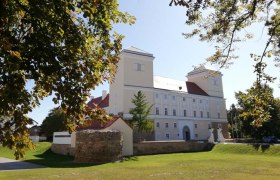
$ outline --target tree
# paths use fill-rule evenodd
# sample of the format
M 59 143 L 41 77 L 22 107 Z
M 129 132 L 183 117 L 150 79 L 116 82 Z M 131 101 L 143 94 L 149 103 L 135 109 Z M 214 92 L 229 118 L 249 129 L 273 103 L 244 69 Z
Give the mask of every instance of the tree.
M 121 41 L 124 37 L 116 32 L 112 32 L 114 23 L 134 23 L 135 18 L 118 10 L 117 0 L 104 1 L 98 0 L 61 0 L 57 1 L 51 0 L 0 0 L 0 7 L 0 124 L 0 138 L 2 145 L 11 148 L 16 148 L 15 154 L 16 158 L 22 157 L 24 153 L 24 149 L 33 147 L 28 135 L 27 125 L 33 123 L 25 116 L 34 108 L 40 105 L 40 101 L 48 96 L 53 95 L 53 100 L 55 104 L 59 104 L 66 114 L 67 127 L 69 131 L 73 131 L 76 125 L 83 121 L 85 112 L 99 119 L 104 113 L 99 109 L 91 110 L 87 112 L 86 102 L 91 90 L 104 81 L 111 81 L 115 72 L 121 48 Z
M 254 107 L 258 105 L 258 101 L 260 101 L 258 97 L 258 91 L 254 84 L 254 86 L 244 92 L 246 93 L 240 92 L 236 93 L 236 97 L 238 101 L 238 105 L 241 109 L 240 118 L 242 122 L 242 130 L 245 135 L 258 139 L 260 139 L 265 136 L 270 136 L 272 135 L 280 137 L 280 106 L 279 99 L 275 99 L 272 94 L 273 92 L 271 88 L 262 84 L 262 94 L 267 96 L 260 96 L 265 99 L 260 100 L 267 103 L 265 110 L 263 107 Z M 254 122 L 259 118 L 268 119 L 260 126 L 254 127 L 255 123 Z M 263 115 L 259 117 L 259 114 Z M 257 110 L 261 112 L 257 112 Z
M 218 64 L 221 68 L 229 66 L 237 57 L 234 53 L 238 43 L 243 40 L 245 41 L 253 37 L 253 34 L 249 33 L 248 27 L 256 23 L 263 24 L 263 30 L 267 30 L 268 39 L 261 54 L 250 53 L 251 57 L 255 61 L 256 87 L 257 95 L 259 100 L 255 106 L 255 113 L 258 113 L 257 117 L 265 117 L 263 118 L 252 119 L 254 127 L 259 127 L 267 120 L 269 115 L 261 110 L 258 110 L 257 105 L 259 105 L 264 109 L 268 108 L 266 103 L 261 96 L 264 96 L 262 90 L 261 84 L 265 84 L 274 80 L 275 78 L 268 75 L 264 70 L 267 65 L 266 62 L 269 58 L 274 57 L 277 65 L 279 65 L 280 59 L 279 57 L 280 53 L 280 0 L 234 0 L 230 1 L 220 0 L 171 0 L 169 5 L 182 6 L 186 8 L 186 24 L 193 27 L 192 31 L 183 35 L 187 38 L 198 36 L 200 41 L 214 42 L 216 50 L 214 54 L 207 59 L 207 62 L 213 64 Z
M 237 108 L 236 107 L 233 103 L 230 108 L 227 112 L 227 116 L 229 127 L 229 132 L 231 133 L 231 137 L 233 138 L 237 138 L 242 137 L 242 122 L 239 117 L 239 116 L 241 109 Z
M 48 115 L 43 121 L 41 127 L 41 132 L 45 134 L 48 140 L 51 140 L 54 132 L 62 131 L 66 131 L 67 130 L 66 123 L 66 115 L 62 109 L 58 108 L 51 109 Z
M 152 130 L 153 128 L 153 124 L 152 122 L 148 117 L 150 113 L 151 109 L 153 105 L 148 105 L 148 103 L 144 94 L 140 91 L 138 91 L 137 94 L 134 95 L 134 98 L 132 98 L 132 102 L 135 106 L 135 107 L 130 109 L 129 113 L 132 114 L 132 118 L 131 122 L 134 128 L 136 127 L 139 132 L 147 131 L 147 132 Z

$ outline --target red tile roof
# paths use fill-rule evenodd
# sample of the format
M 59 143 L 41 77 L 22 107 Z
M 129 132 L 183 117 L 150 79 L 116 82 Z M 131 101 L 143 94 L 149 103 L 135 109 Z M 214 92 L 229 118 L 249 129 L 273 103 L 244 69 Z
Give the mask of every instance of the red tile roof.
M 102 100 L 102 96 L 98 97 L 93 99 L 88 102 L 88 106 L 91 108 L 95 108 L 93 107 L 97 106 L 101 108 L 105 108 L 109 106 L 109 94 L 107 94 L 105 98 Z
M 110 121 L 105 122 L 99 121 L 91 121 L 91 123 L 87 125 L 78 127 L 77 128 L 76 130 L 84 130 L 88 129 L 99 130 L 104 129 L 111 126 L 113 123 L 119 119 L 119 117 L 115 116 L 117 117 L 113 117 Z
M 210 96 L 196 84 L 194 82 L 190 82 L 186 81 L 187 90 L 189 94 L 195 94 L 197 95 Z

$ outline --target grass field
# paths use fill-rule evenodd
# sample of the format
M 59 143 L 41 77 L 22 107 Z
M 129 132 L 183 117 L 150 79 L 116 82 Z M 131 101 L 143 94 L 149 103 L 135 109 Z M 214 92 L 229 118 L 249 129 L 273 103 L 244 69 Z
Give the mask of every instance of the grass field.
M 26 155 L 26 160 L 50 167 L 41 169 L 10 171 L 0 171 L 0 179 L 88 179 L 247 179 L 280 179 L 280 146 L 265 146 L 261 147 L 249 145 L 216 145 L 213 150 L 209 152 L 191 153 L 183 153 L 159 155 L 140 156 L 134 157 L 122 162 L 108 163 L 100 165 L 88 164 L 82 164 L 72 163 L 72 158 L 67 156 L 55 155 L 49 151 L 50 143 L 39 143 L 35 151 L 29 151 Z M 0 148 L 0 156 L 3 157 L 13 158 L 13 153 L 5 148 Z

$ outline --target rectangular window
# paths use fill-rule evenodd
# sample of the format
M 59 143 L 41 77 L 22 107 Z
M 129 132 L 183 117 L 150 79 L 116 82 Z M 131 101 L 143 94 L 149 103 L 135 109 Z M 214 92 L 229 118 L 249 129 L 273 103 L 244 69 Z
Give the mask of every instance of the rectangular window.
M 194 124 L 195 128 L 197 128 L 199 126 L 196 124 Z
M 193 102 L 195 102 L 195 99 L 193 99 Z
M 188 116 L 187 115 L 187 110 L 184 110 L 184 117 Z
M 168 115 L 168 110 L 169 109 L 165 108 L 165 115 Z
M 160 95 L 156 94 L 156 98 L 160 97 L 158 96 Z
M 200 103 L 202 103 L 202 100 L 200 100 Z
M 200 115 L 202 119 L 203 117 L 203 111 L 200 111 Z
M 160 128 L 158 127 L 160 127 L 160 123 L 158 121 L 156 124 L 156 127 Z
M 175 122 L 174 124 L 174 128 L 177 128 L 177 124 Z
M 218 119 L 220 119 L 220 113 L 218 113 Z
M 211 113 L 207 112 L 207 118 L 210 118 L 210 114 Z
M 183 97 L 183 101 L 186 101 L 186 99 L 187 98 Z
M 193 116 L 196 117 L 196 111 L 193 111 Z
M 156 107 L 156 115 L 159 115 L 159 107 Z
M 176 116 L 176 111 L 177 110 L 173 109 L 173 116 Z
M 169 139 L 169 134 L 166 134 L 166 139 Z
M 175 96 L 174 96 L 172 98 L 175 102 Z
M 198 138 L 198 134 L 195 134 L 195 138 Z
M 167 95 L 164 95 L 164 99 L 167 99 Z
M 165 127 L 168 128 L 169 124 L 168 126 L 168 123 L 165 123 Z

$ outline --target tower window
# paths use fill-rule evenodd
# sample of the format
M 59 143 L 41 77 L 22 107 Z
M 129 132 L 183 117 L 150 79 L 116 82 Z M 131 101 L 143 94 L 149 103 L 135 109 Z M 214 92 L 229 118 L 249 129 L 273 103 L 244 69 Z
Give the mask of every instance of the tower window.
M 139 63 L 135 63 L 134 67 L 135 65 L 135 70 L 138 71 L 144 71 L 144 65 Z
M 186 117 L 187 116 L 187 112 L 185 108 L 184 113 L 184 117 Z

